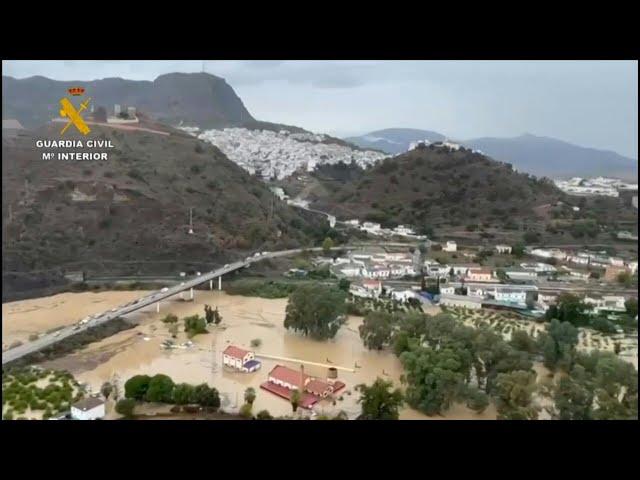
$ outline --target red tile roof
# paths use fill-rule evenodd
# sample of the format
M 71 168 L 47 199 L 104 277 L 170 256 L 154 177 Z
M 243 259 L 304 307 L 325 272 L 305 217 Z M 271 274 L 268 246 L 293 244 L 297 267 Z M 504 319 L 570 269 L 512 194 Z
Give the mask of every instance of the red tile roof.
M 241 348 L 231 345 L 229 345 L 222 353 L 232 357 L 237 358 L 242 360 L 250 352 Z
M 312 379 L 314 380 L 309 381 L 304 389 L 313 394 L 321 394 L 328 390 L 331 392 L 333 390 L 331 385 L 323 381 L 316 379 Z
M 276 365 L 268 375 L 281 381 L 295 386 L 299 386 L 301 382 L 301 372 L 289 368 L 285 366 L 280 365 Z M 304 384 L 309 377 L 306 373 L 302 379 Z

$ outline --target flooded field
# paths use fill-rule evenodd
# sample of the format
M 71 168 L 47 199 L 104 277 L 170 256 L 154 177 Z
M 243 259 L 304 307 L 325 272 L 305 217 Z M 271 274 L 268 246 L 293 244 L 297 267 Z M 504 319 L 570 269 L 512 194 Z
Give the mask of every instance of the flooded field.
M 392 353 L 367 351 L 363 346 L 356 329 L 363 319 L 351 316 L 333 340 L 324 342 L 314 341 L 289 332 L 283 326 L 287 299 L 274 300 L 227 295 L 223 292 L 197 291 L 194 302 L 184 302 L 178 299 L 162 302 L 159 315 L 153 307 L 129 316 L 138 326 L 89 345 L 80 351 L 45 363 L 44 367 L 69 370 L 81 382 L 89 383 L 96 392 L 105 381 L 115 381 L 121 390 L 127 379 L 136 374 L 168 374 L 175 382 L 206 383 L 220 390 L 225 411 L 234 411 L 242 405 L 244 389 L 251 386 L 256 389 L 257 397 L 254 403 L 254 413 L 266 408 L 274 416 L 292 414 L 289 402 L 258 388 L 278 362 L 297 369 L 300 364 L 260 358 L 260 354 L 281 356 L 355 369 L 353 373 L 340 370 L 338 378 L 348 385 L 339 395 L 335 406 L 326 400 L 316 406 L 316 411 L 329 413 L 344 409 L 351 418 L 360 411 L 354 386 L 360 383 L 371 384 L 377 376 L 390 380 L 398 387 L 402 368 L 397 358 Z M 75 322 L 85 315 L 124 303 L 144 293 L 139 291 L 64 294 L 46 298 L 3 305 L 3 332 L 16 338 L 32 333 Z M 165 351 L 160 344 L 171 337 L 167 328 L 160 320 L 169 312 L 181 317 L 198 313 L 203 316 L 205 303 L 218 308 L 223 319 L 219 327 L 209 327 L 210 333 L 196 336 L 192 348 Z M 222 351 L 229 343 L 252 350 L 250 344 L 253 339 L 260 339 L 262 345 L 253 349 L 263 363 L 262 369 L 250 374 L 227 372 L 222 366 Z M 404 409 L 400 416 L 404 419 L 495 419 L 496 413 L 492 406 L 479 416 L 462 405 L 454 405 L 444 417 L 429 417 L 410 409 Z M 305 372 L 318 377 L 326 377 L 326 368 L 305 365 Z M 175 341 L 179 344 L 188 340 L 181 331 Z M 31 318 L 34 313 L 39 320 Z
M 139 297 L 147 293 L 140 291 L 109 291 L 94 293 L 90 292 L 80 293 L 65 293 L 52 296 L 6 303 L 2 304 L 2 342 L 3 350 L 13 343 L 19 341 L 24 343 L 28 341 L 30 335 L 47 332 L 49 330 L 70 325 L 91 314 L 102 312 Z

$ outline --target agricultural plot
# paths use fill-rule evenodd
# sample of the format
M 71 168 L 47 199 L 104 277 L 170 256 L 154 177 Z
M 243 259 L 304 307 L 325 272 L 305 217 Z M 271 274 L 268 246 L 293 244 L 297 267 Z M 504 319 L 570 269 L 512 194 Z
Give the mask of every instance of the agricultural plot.
M 535 339 L 542 332 L 546 331 L 546 323 L 539 323 L 533 320 L 526 318 L 515 313 L 494 311 L 486 309 L 474 310 L 463 307 L 450 307 L 442 309 L 467 325 L 477 328 L 488 327 L 502 334 L 506 341 L 510 340 L 514 331 L 523 330 Z M 580 328 L 577 348 L 582 351 L 602 350 L 615 351 L 618 347 L 620 356 L 638 356 L 638 342 L 637 335 L 621 334 L 606 334 L 587 328 Z
M 30 367 L 17 371 L 3 372 L 2 379 L 3 406 L 2 411 L 2 418 L 7 420 L 14 419 L 48 419 L 69 411 L 71 404 L 81 399 L 83 394 L 78 383 L 70 373 L 66 372 L 42 369 L 34 367 Z

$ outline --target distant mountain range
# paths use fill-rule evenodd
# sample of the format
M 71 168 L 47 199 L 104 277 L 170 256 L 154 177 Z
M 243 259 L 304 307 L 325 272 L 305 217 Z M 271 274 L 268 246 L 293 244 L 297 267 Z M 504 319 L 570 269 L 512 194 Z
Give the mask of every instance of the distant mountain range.
M 427 140 L 430 142 L 444 141 L 446 137 L 439 133 L 425 130 L 398 128 L 392 128 L 371 132 L 365 135 L 345 138 L 345 140 L 363 148 L 377 149 L 390 154 L 397 154 L 406 152 L 412 142 L 423 140 Z
M 562 178 L 576 176 L 586 177 L 601 176 L 617 177 L 629 180 L 637 179 L 638 169 L 638 161 L 613 152 L 583 147 L 552 138 L 526 134 L 512 138 L 480 138 L 457 142 L 480 151 L 494 159 L 512 164 L 517 170 L 539 176 L 545 176 L 553 178 Z M 408 150 L 410 143 L 422 140 L 441 141 L 448 138 L 439 133 L 425 130 L 395 128 L 372 132 L 362 136 L 345 138 L 350 142 L 362 147 L 376 148 L 391 154 L 398 154 Z
M 154 81 L 137 81 L 118 78 L 111 78 L 89 81 L 58 81 L 40 76 L 18 79 L 6 76 L 2 76 L 2 87 L 3 119 L 16 119 L 27 128 L 35 128 L 43 125 L 58 115 L 58 100 L 67 94 L 67 89 L 71 87 L 85 87 L 87 97 L 92 97 L 92 105 L 103 106 L 112 112 L 114 104 L 134 106 L 156 120 L 171 124 L 183 122 L 196 125 L 202 128 L 214 128 L 245 125 L 256 122 L 232 88 L 224 79 L 205 73 L 171 73 L 157 77 Z

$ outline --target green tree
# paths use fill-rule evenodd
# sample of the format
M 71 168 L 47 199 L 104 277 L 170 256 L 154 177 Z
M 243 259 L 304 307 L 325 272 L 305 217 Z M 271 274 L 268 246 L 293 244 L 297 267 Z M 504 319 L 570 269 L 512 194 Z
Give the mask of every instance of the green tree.
M 489 403 L 489 399 L 488 395 L 484 392 L 476 388 L 471 387 L 467 391 L 465 396 L 466 398 L 466 406 L 477 413 L 481 413 L 488 407 Z
M 261 420 L 272 420 L 273 418 L 273 416 L 266 410 L 262 410 L 256 414 L 256 419 Z
M 629 298 L 625 303 L 626 311 L 628 315 L 632 318 L 635 318 L 638 314 L 638 299 L 636 298 Z
M 176 384 L 173 390 L 173 403 L 180 405 L 184 405 L 198 403 L 198 400 L 195 394 L 195 389 L 193 386 L 186 383 Z
M 622 284 L 626 287 L 630 287 L 632 283 L 632 277 L 629 271 L 623 271 L 618 274 L 617 279 L 618 283 Z
M 127 380 L 125 384 L 125 397 L 130 399 L 143 400 L 147 392 L 151 378 L 147 375 L 136 375 Z
M 410 406 L 430 415 L 440 414 L 450 406 L 453 401 L 459 399 L 468 371 L 465 370 L 461 352 L 454 348 L 446 347 L 438 350 L 422 347 L 416 347 L 401 354 L 400 359 L 405 371 L 405 378 L 408 385 L 405 398 Z
M 101 393 L 107 400 L 113 391 L 113 386 L 112 384 L 108 382 L 104 382 L 102 386 L 101 387 Z
M 515 257 L 520 258 L 524 256 L 525 248 L 524 244 L 520 243 L 519 243 L 512 246 L 512 253 Z
M 555 318 L 562 322 L 568 322 L 575 326 L 584 326 L 589 324 L 590 318 L 588 313 L 591 307 L 586 304 L 577 296 L 569 293 L 563 293 L 558 298 L 556 304 L 550 308 L 545 314 L 547 321 Z
M 538 345 L 535 339 L 524 330 L 517 330 L 511 334 L 510 345 L 516 350 L 533 354 L 538 351 Z
M 173 400 L 174 381 L 168 376 L 163 374 L 157 374 L 150 379 L 148 388 L 145 397 L 145 401 L 152 402 L 171 403 Z
M 241 407 L 239 411 L 239 415 L 244 418 L 247 419 L 251 419 L 253 418 L 252 409 L 252 405 L 248 403 L 244 403 Z
M 352 283 L 348 280 L 343 278 L 344 279 L 340 279 L 338 283 L 338 288 L 343 291 L 348 292 L 350 288 L 350 283 Z
M 198 334 L 208 333 L 206 326 L 206 322 L 205 318 L 201 317 L 198 314 L 190 316 L 184 318 L 184 330 L 189 338 L 191 338 Z
M 214 322 L 214 312 L 212 308 L 209 305 L 205 304 L 204 308 L 206 324 L 210 324 Z
M 198 404 L 204 407 L 210 407 L 216 409 L 220 407 L 221 403 L 218 390 L 207 385 L 203 383 L 195 387 L 194 395 L 196 399 Z
M 530 420 L 538 418 L 538 409 L 533 403 L 533 395 L 536 390 L 536 374 L 528 371 L 515 371 L 508 373 L 502 373 L 498 375 L 496 382 L 496 389 L 495 393 L 496 405 L 498 413 L 498 419 L 505 420 Z
M 393 383 L 377 377 L 374 383 L 370 386 L 363 384 L 356 385 L 356 389 L 360 391 L 361 395 L 358 401 L 361 405 L 361 415 L 357 418 L 367 420 L 397 420 L 399 417 L 399 409 L 402 405 L 403 401 L 403 395 L 399 389 L 393 389 Z
M 577 365 L 572 372 L 571 376 L 561 378 L 556 385 L 553 391 L 553 395 L 554 407 L 552 411 L 552 418 L 563 420 L 589 420 L 593 418 L 593 407 L 594 395 L 593 386 L 587 382 L 577 380 L 584 377 L 584 373 L 576 373 L 576 369 L 584 371 L 583 367 Z
M 560 368 L 564 370 L 569 370 L 572 365 L 575 352 L 575 347 L 578 342 L 578 330 L 568 322 L 561 322 L 554 318 L 548 326 L 547 333 L 541 333 L 538 338 L 539 343 L 544 359 L 543 363 L 548 368 L 552 370 L 556 368 Z
M 346 308 L 345 303 L 346 293 L 338 289 L 320 284 L 306 284 L 299 287 L 289 296 L 284 323 L 285 328 L 293 330 L 318 340 L 333 338 L 345 320 L 344 315 Z
M 169 313 L 161 320 L 163 323 L 167 323 L 171 324 L 176 323 L 178 322 L 178 318 L 176 315 Z
M 134 412 L 136 403 L 132 398 L 124 398 L 126 399 L 121 399 L 116 403 L 115 410 L 116 412 L 125 417 L 128 418 L 132 417 Z
M 244 399 L 247 404 L 252 405 L 253 405 L 254 402 L 256 398 L 256 392 L 254 388 L 253 387 L 249 387 L 245 390 L 244 395 Z
M 388 313 L 379 311 L 370 311 L 365 317 L 362 324 L 359 327 L 359 333 L 364 345 L 369 349 L 381 350 L 388 345 L 391 340 L 393 329 L 392 323 L 393 319 L 392 315 Z
M 331 249 L 334 247 L 334 243 L 332 239 L 330 237 L 326 237 L 323 242 L 322 247 L 323 251 L 325 255 L 330 253 Z
M 291 393 L 290 400 L 291 406 L 292 404 L 292 409 L 294 413 L 296 412 L 301 400 L 301 396 L 300 392 L 296 389 L 293 389 Z

